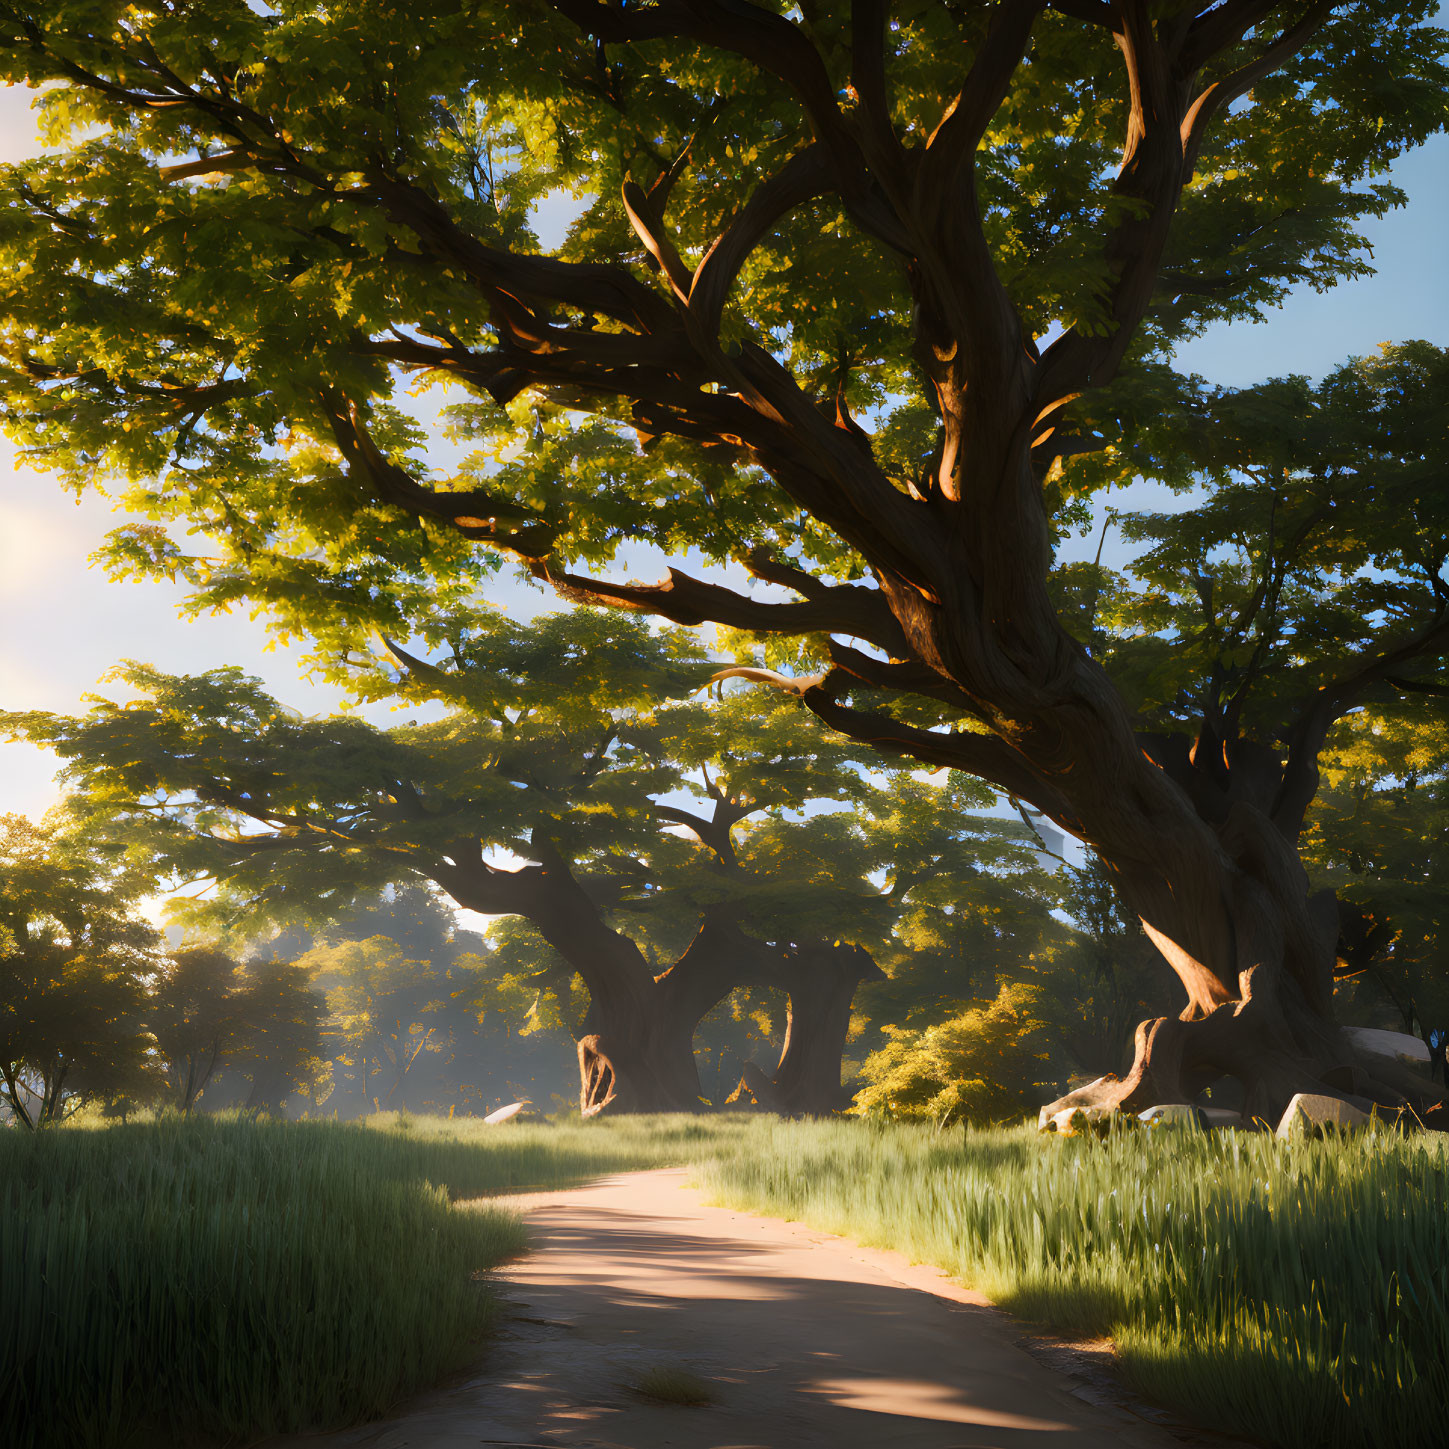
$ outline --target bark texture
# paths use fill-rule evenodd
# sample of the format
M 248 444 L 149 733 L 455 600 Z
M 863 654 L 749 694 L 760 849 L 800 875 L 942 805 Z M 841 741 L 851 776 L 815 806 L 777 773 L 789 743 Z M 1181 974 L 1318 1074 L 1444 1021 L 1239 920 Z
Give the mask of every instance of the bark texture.
M 852 944 L 818 944 L 795 947 L 784 954 L 780 979 L 788 998 L 787 1028 L 780 1057 L 772 1076 L 754 1062 L 746 1064 L 736 1099 L 748 1094 L 762 1108 L 792 1117 L 824 1117 L 846 1109 L 853 1095 L 841 1083 L 841 1067 L 855 992 L 862 981 L 882 979 L 884 975 L 866 950 Z

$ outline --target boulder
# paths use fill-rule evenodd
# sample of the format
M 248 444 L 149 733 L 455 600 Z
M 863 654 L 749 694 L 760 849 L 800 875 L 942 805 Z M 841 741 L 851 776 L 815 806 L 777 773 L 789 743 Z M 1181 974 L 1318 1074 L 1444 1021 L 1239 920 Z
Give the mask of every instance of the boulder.
M 1101 1135 L 1108 1130 L 1114 1118 L 1120 1118 L 1121 1114 L 1114 1109 L 1102 1107 L 1078 1108 L 1059 1111 L 1044 1120 L 1039 1119 L 1039 1131 L 1052 1132 L 1065 1136 Z
M 1349 1027 L 1344 1029 L 1356 1048 L 1360 1051 L 1404 1062 L 1427 1065 L 1431 1060 L 1430 1048 L 1419 1037 L 1404 1033 L 1371 1028 Z
M 1201 1110 L 1192 1105 L 1179 1103 L 1155 1105 L 1138 1114 L 1140 1122 L 1151 1127 L 1185 1127 L 1199 1130 L 1203 1125 Z
M 507 1105 L 487 1115 L 482 1119 L 485 1125 L 497 1125 L 511 1121 L 525 1111 L 531 1104 L 526 1101 L 519 1101 Z
M 1285 1139 L 1305 1134 L 1317 1136 L 1328 1130 L 1343 1132 L 1360 1129 L 1368 1125 L 1372 1120 L 1369 1114 L 1340 1099 L 1321 1095 L 1299 1093 L 1292 1098 L 1276 1130 L 1276 1136 Z
M 1208 1129 L 1241 1128 L 1246 1125 L 1242 1113 L 1225 1108 L 1201 1107 L 1197 1109 L 1200 1122 Z

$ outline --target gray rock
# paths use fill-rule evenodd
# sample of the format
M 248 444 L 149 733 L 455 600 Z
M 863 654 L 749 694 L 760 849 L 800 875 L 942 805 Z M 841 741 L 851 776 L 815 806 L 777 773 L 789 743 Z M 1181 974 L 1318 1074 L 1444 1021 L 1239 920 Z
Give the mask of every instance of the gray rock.
M 1224 1108 L 1200 1107 L 1198 1111 L 1200 1120 L 1204 1126 L 1210 1129 L 1241 1128 L 1245 1126 L 1243 1115 L 1239 1112 Z
M 1431 1059 L 1429 1048 L 1419 1037 L 1399 1032 L 1371 1028 L 1349 1027 L 1344 1029 L 1355 1047 L 1364 1052 L 1404 1062 L 1427 1065 Z
M 1151 1127 L 1184 1127 L 1196 1130 L 1203 1126 L 1200 1109 L 1188 1104 L 1176 1103 L 1153 1105 L 1139 1114 L 1139 1121 Z
M 1371 1122 L 1369 1114 L 1340 1099 L 1316 1094 L 1297 1094 L 1290 1102 L 1276 1130 L 1276 1136 L 1285 1139 L 1301 1135 L 1320 1135 L 1326 1130 L 1343 1132 L 1361 1129 Z

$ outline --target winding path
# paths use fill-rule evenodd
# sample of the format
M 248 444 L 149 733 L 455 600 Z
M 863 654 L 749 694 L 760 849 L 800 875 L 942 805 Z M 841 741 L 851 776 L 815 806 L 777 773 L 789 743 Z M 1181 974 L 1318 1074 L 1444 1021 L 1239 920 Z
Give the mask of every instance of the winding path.
M 1225 1441 L 1146 1421 L 1122 1398 L 1049 1366 L 1020 1346 L 1012 1322 L 933 1270 L 786 1222 L 703 1205 L 679 1170 L 613 1176 L 586 1187 L 503 1201 L 526 1214 L 535 1249 L 499 1274 L 506 1319 L 471 1377 L 408 1402 L 393 1418 L 339 1432 L 268 1440 L 268 1449 L 481 1449 L 485 1446 L 546 1446 L 550 1449 L 1041 1449 L 1172 1449 Z M 687 1407 L 649 1400 L 632 1387 L 651 1369 L 684 1370 L 707 1381 L 718 1397 L 709 1406 Z

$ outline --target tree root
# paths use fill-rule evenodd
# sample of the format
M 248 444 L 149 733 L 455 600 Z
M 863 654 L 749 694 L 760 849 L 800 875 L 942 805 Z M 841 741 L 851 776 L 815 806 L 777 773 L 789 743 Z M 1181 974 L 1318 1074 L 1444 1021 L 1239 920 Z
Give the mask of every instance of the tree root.
M 1045 1109 L 1047 1116 L 1084 1107 L 1137 1112 L 1158 1104 L 1193 1104 L 1203 1089 L 1224 1076 L 1239 1080 L 1244 1090 L 1243 1118 L 1276 1125 L 1294 1095 L 1305 1093 L 1338 1098 L 1366 1112 L 1378 1109 L 1430 1127 L 1449 1119 L 1445 1089 L 1392 1062 L 1367 1059 L 1336 1024 L 1321 1019 L 1302 1003 L 1271 990 L 1253 992 L 1257 970 L 1244 973 L 1243 998 L 1195 1019 L 1163 1018 L 1141 1023 L 1136 1031 L 1134 1061 L 1126 1077 L 1107 1075 L 1058 1099 Z

